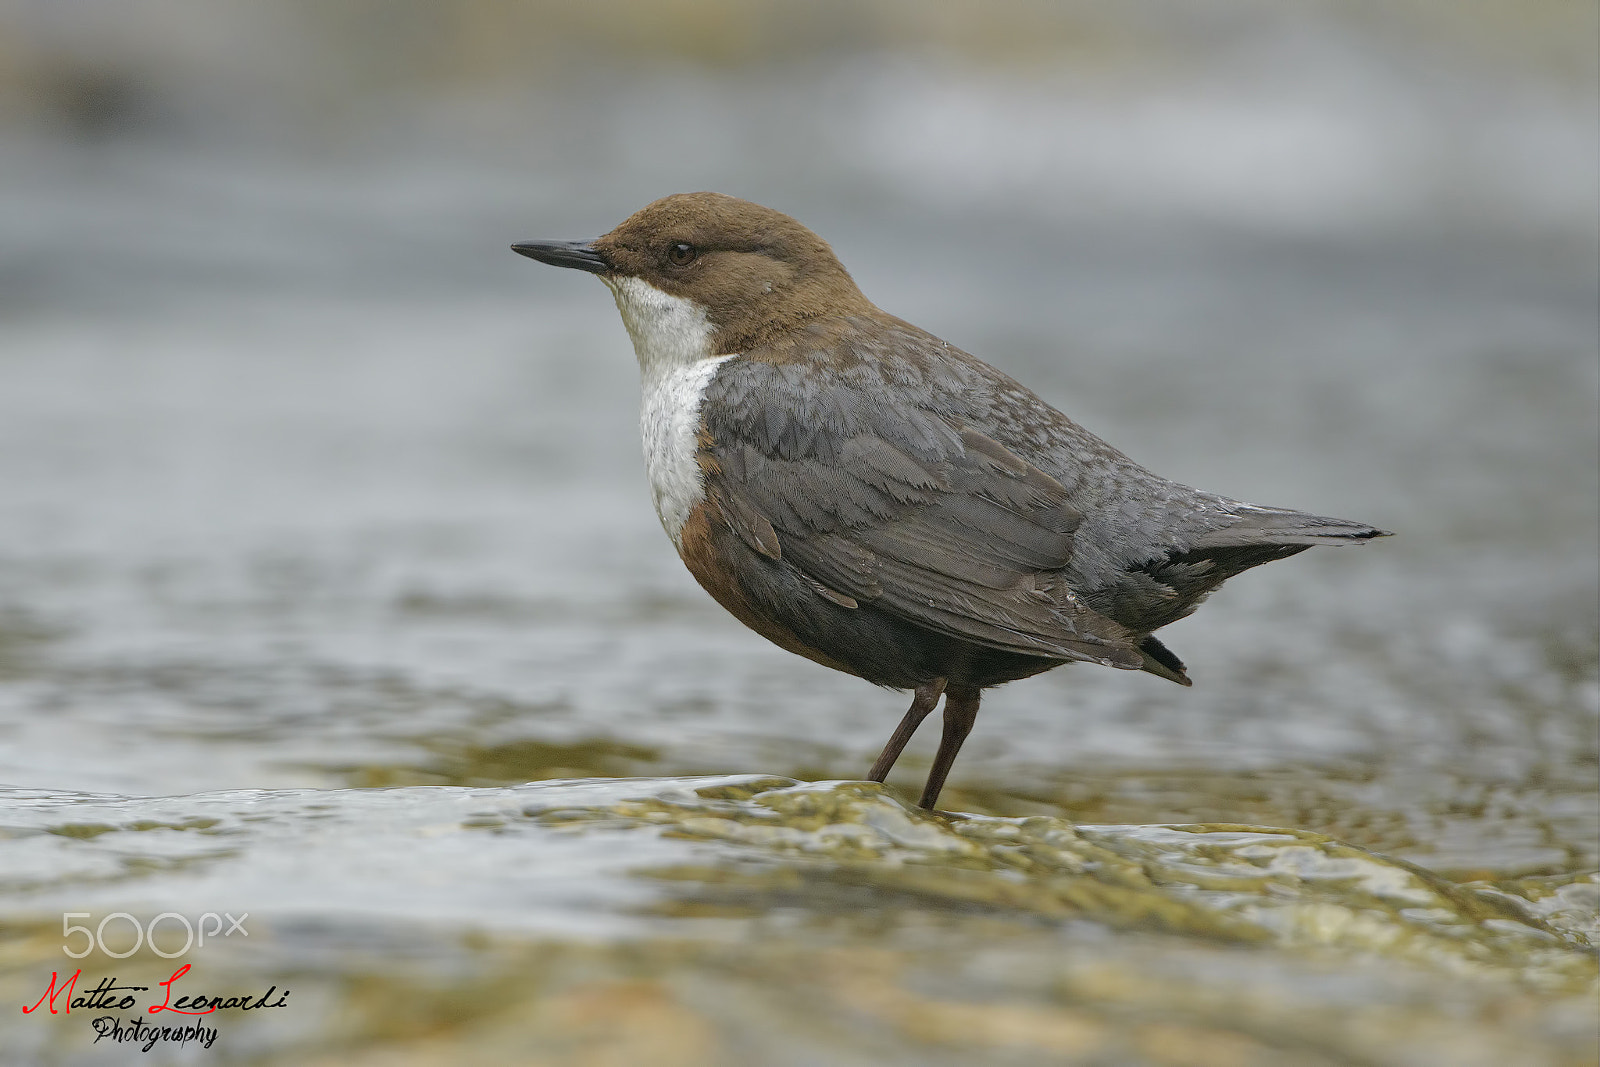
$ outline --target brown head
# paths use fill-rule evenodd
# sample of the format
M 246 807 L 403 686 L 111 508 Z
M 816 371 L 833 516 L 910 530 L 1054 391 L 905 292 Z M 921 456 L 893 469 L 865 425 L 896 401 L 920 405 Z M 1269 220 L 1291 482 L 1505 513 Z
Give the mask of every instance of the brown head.
M 689 303 L 703 315 L 710 330 L 708 355 L 744 352 L 819 316 L 862 313 L 873 309 L 825 241 L 790 217 L 758 204 L 713 192 L 670 195 L 646 206 L 605 235 L 589 242 L 531 241 L 511 246 L 519 253 L 550 264 L 585 270 L 599 275 L 614 290 L 637 345 L 641 341 L 624 300 L 626 290 L 639 293 L 638 284 Z

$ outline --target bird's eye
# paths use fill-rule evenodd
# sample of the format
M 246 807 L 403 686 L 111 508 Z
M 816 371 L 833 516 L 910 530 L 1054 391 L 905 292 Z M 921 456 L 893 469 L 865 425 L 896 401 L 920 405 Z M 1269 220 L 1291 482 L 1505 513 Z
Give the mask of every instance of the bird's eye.
M 691 262 L 696 256 L 697 252 L 693 245 L 686 242 L 676 242 L 668 248 L 668 259 L 674 266 L 684 266 Z

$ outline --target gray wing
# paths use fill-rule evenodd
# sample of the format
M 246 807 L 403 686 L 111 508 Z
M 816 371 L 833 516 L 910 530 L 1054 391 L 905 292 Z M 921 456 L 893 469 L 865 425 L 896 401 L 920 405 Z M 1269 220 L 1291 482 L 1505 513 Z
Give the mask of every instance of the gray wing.
M 799 570 L 819 595 L 849 608 L 867 604 L 943 634 L 992 648 L 1048 658 L 1093 661 L 1135 670 L 1146 665 L 1135 634 L 1093 610 L 1068 588 L 1061 573 L 1073 556 L 1075 534 L 1083 519 L 1061 482 L 938 404 L 921 407 L 884 385 L 882 368 L 779 364 L 743 357 L 725 363 L 708 387 L 702 411 L 702 458 L 708 497 L 726 523 L 753 549 Z
M 841 366 L 831 368 L 836 375 L 868 377 L 874 394 L 927 396 L 928 407 L 998 441 L 1015 456 L 1045 472 L 1064 487 L 1067 501 L 1085 516 L 1060 579 L 1094 611 L 1137 634 L 1146 634 L 1185 616 L 1226 579 L 1259 564 L 1292 555 L 1310 546 L 1360 543 L 1384 533 L 1364 523 L 1254 505 L 1194 489 L 1156 475 L 1071 420 L 1008 376 L 909 324 L 889 319 L 878 330 L 858 331 Z M 1169 652 L 1170 664 L 1157 655 L 1145 669 L 1169 677 L 1151 664 L 1183 670 Z

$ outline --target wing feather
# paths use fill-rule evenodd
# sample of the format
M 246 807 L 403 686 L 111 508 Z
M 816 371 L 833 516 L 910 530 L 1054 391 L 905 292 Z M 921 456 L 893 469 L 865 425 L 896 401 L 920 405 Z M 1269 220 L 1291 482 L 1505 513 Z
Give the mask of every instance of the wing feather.
M 1145 663 L 1134 634 L 1089 607 L 1053 577 L 1069 565 L 1081 516 L 1060 482 L 997 441 L 951 416 L 876 397 L 869 401 L 845 375 L 796 375 L 793 368 L 738 358 L 725 364 L 708 390 L 703 412 L 707 490 L 726 522 L 756 551 L 797 569 L 820 595 L 848 607 L 866 603 L 935 631 L 988 647 L 1047 658 L 1088 660 L 1139 670 Z

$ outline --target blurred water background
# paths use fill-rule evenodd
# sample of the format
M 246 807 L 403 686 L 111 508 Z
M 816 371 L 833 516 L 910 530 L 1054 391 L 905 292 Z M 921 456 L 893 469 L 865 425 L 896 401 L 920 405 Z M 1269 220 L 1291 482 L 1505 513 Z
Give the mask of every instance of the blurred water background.
M 59 913 L 251 911 L 252 937 L 184 957 L 223 986 L 298 985 L 304 998 L 269 1020 L 223 1012 L 217 1047 L 156 1050 L 140 1062 L 937 1063 L 1592 1063 L 1597 843 L 1600 173 L 1596 7 L 1576 0 L 1042 3 L 606 3 L 0 0 L 0 859 L 0 991 L 30 1005 L 63 957 Z M 593 237 L 658 195 L 711 188 L 779 207 L 824 235 L 875 302 L 996 364 L 1157 472 L 1231 496 L 1367 520 L 1401 535 L 1360 551 L 1317 551 L 1242 577 L 1163 637 L 1191 665 L 1195 689 L 1080 666 L 993 692 L 943 799 L 955 823 L 906 810 L 936 738 L 917 740 L 888 790 L 793 783 L 861 777 L 906 701 L 776 650 L 723 614 L 683 571 L 651 513 L 638 454 L 633 354 L 603 287 L 512 256 L 514 239 Z M 5 1011 L 0 1039 L 22 1063 L 108 1062 L 85 1022 Z M 83 974 L 161 979 L 172 969 L 146 949 L 122 962 L 95 954 Z

